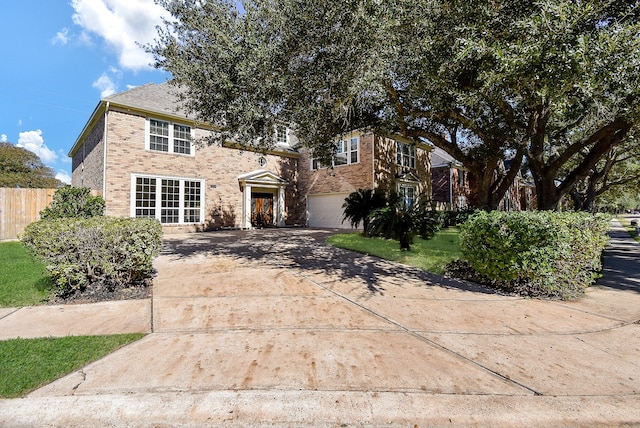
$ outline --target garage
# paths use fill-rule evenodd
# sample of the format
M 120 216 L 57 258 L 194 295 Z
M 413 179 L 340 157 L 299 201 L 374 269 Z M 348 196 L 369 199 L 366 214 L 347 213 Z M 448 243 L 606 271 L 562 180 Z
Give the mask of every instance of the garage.
M 347 220 L 343 225 L 342 221 L 343 215 L 343 210 L 342 206 L 349 193 L 339 193 L 337 194 L 309 195 L 307 202 L 307 212 L 308 218 L 307 222 L 309 227 L 328 228 L 350 228 L 350 224 Z

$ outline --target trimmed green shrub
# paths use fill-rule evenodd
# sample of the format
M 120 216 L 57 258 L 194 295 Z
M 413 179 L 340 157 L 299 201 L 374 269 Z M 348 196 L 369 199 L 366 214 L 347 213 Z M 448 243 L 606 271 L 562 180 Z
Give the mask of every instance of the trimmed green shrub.
M 157 220 L 146 219 L 103 217 L 86 218 L 63 218 L 37 221 L 27 226 L 21 240 L 34 254 L 45 262 L 52 278 L 59 289 L 59 295 L 64 296 L 83 290 L 89 285 L 102 287 L 111 290 L 143 283 L 152 276 L 152 260 L 158 255 L 161 248 L 162 227 Z
M 78 188 L 76 187 L 66 186 L 56 190 L 53 196 L 52 203 L 40 212 L 41 219 L 53 219 L 70 217 L 73 218 L 85 218 L 104 215 L 105 203 L 103 198 L 99 196 L 91 196 L 91 189 L 84 187 Z
M 452 227 L 457 226 L 467 221 L 467 219 L 477 211 L 477 209 L 472 207 L 468 207 L 462 209 L 454 210 L 450 210 L 442 211 L 443 222 L 443 227 Z
M 478 274 L 498 283 L 508 290 L 525 288 L 528 295 L 566 299 L 581 295 L 585 288 L 592 285 L 601 269 L 601 254 L 607 242 L 608 216 L 583 213 L 542 211 L 538 212 L 495 212 L 478 212 L 461 226 L 460 242 L 461 250 L 469 264 Z

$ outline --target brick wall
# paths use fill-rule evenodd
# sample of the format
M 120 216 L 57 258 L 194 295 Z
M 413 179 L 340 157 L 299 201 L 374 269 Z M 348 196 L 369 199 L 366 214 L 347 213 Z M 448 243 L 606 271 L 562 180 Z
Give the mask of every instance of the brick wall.
M 450 203 L 450 171 L 449 167 L 437 167 L 432 169 L 432 200 L 438 202 L 445 202 Z
M 359 134 L 360 144 L 360 160 L 358 164 L 338 166 L 331 168 L 324 168 L 317 170 L 311 170 L 311 160 L 308 150 L 304 151 L 300 159 L 300 169 L 301 185 L 304 195 L 335 193 L 350 193 L 360 188 L 369 189 L 378 187 L 387 190 L 396 190 L 397 176 L 405 172 L 411 172 L 421 180 L 418 190 L 420 194 L 431 194 L 431 179 L 429 151 L 417 146 L 416 151 L 416 168 L 410 169 L 397 165 L 396 145 L 395 140 L 375 135 L 371 133 Z
M 95 122 L 87 137 L 81 146 L 72 157 L 72 186 L 77 187 L 88 187 L 97 191 L 102 191 L 103 187 L 104 155 L 104 116 L 103 116 Z
M 301 150 L 302 154 L 299 161 L 300 189 L 301 195 L 305 196 L 316 194 L 339 193 L 350 193 L 355 191 L 360 188 L 371 188 L 374 186 L 373 175 L 373 147 L 374 141 L 373 134 L 362 134 L 354 133 L 345 137 L 359 136 L 359 162 L 355 164 L 336 166 L 332 168 L 321 168 L 317 170 L 311 170 L 311 157 L 309 151 L 305 149 Z
M 418 186 L 418 191 L 420 195 L 431 195 L 431 187 L 430 152 L 416 145 L 416 168 L 407 168 L 397 165 L 397 149 L 395 140 L 376 135 L 374 144 L 376 160 L 375 165 L 375 178 L 376 186 L 385 190 L 396 190 L 397 176 L 407 172 L 413 173 L 422 183 Z
M 194 156 L 158 152 L 145 149 L 145 117 L 117 111 L 109 111 L 108 123 L 106 190 L 104 194 L 108 215 L 121 216 L 131 216 L 132 174 L 145 174 L 181 178 L 204 179 L 205 225 L 239 227 L 241 223 L 243 193 L 239 186 L 237 177 L 242 174 L 260 169 L 265 169 L 278 175 L 288 182 L 285 194 L 286 208 L 285 219 L 288 224 L 304 224 L 300 211 L 301 202 L 297 200 L 299 191 L 296 186 L 297 159 L 269 154 L 264 155 L 267 161 L 263 168 L 258 163 L 261 154 L 226 147 L 197 145 Z M 196 129 L 196 140 L 206 136 L 208 131 Z M 192 226 L 174 227 L 178 229 L 196 229 L 204 227 L 201 225 L 197 227 Z

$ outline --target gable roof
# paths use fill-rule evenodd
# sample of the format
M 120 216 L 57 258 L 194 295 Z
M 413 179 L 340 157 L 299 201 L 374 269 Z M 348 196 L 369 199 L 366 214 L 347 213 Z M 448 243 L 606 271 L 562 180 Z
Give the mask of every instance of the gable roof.
M 177 95 L 178 88 L 174 87 L 168 81 L 159 84 L 151 83 L 136 87 L 129 90 L 102 98 L 96 107 L 68 154 L 71 158 L 79 150 L 87 136 L 97 121 L 109 110 L 117 110 L 144 115 L 151 115 L 161 119 L 195 123 L 197 127 L 208 129 L 209 125 L 197 121 L 194 117 L 187 114 L 180 106 Z M 291 157 L 299 157 L 299 152 L 290 145 L 277 144 L 270 150 L 266 152 Z M 244 150 L 253 150 L 250 146 L 239 145 L 229 142 L 228 147 L 234 147 Z
M 178 89 L 171 86 L 167 81 L 159 84 L 151 83 L 136 87 L 126 91 L 103 98 L 101 102 L 109 103 L 113 106 L 119 106 L 142 111 L 192 120 L 180 106 L 178 102 L 177 93 Z
M 434 149 L 432 153 L 431 164 L 431 168 L 444 166 L 451 167 L 462 167 L 462 163 L 458 161 L 453 157 L 443 150 L 439 148 L 434 146 Z

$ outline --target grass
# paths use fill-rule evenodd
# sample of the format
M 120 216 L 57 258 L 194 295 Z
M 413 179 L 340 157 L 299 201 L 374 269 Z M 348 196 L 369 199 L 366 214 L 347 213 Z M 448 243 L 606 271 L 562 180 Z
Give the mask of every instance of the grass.
M 0 341 L 0 397 L 5 398 L 12 398 L 21 396 L 45 384 L 49 383 L 102 357 L 127 344 L 140 339 L 145 334 L 128 334 L 124 335 L 98 336 L 71 336 L 60 338 L 14 339 Z
M 459 243 L 459 232 L 457 228 L 450 228 L 439 231 L 432 240 L 423 240 L 419 237 L 415 237 L 410 251 L 401 251 L 397 241 L 380 238 L 367 238 L 358 233 L 337 234 L 328 238 L 327 242 L 334 246 L 414 266 L 432 273 L 443 274 L 446 264 L 455 259 L 462 258 Z
M 23 306 L 38 304 L 48 300 L 52 294 L 54 285 L 49 276 L 43 263 L 33 258 L 25 247 L 19 242 L 1 242 L 0 247 L 0 307 Z
M 630 236 L 634 238 L 637 242 L 640 242 L 640 236 L 636 235 L 635 231 L 637 227 L 631 225 L 630 223 L 631 219 L 627 217 L 619 216 L 618 215 L 617 219 L 625 229 L 629 232 Z

